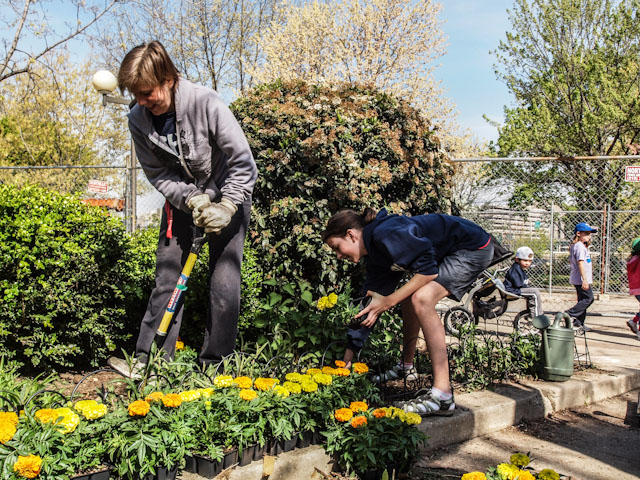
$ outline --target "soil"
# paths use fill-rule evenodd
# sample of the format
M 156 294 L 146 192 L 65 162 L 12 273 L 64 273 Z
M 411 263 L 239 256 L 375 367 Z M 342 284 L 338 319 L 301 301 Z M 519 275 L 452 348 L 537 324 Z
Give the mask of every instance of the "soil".
M 69 372 L 60 374 L 59 376 L 49 389 L 55 390 L 63 394 L 69 399 L 73 393 L 73 400 L 84 399 L 97 399 L 99 392 L 104 389 L 118 393 L 123 393 L 126 388 L 121 375 L 112 371 L 102 371 L 98 370 L 94 373 L 90 372 Z

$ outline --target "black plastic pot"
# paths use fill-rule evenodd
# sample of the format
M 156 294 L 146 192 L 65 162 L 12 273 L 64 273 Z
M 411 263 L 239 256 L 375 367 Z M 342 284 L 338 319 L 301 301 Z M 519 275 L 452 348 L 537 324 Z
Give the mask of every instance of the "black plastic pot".
M 229 468 L 237 463 L 238 463 L 238 453 L 237 449 L 233 449 L 225 453 L 225 454 L 223 458 L 223 469 Z
M 283 452 L 283 442 L 280 440 L 275 439 L 271 439 L 268 444 L 267 450 L 266 452 L 268 455 L 275 456 Z
M 313 432 L 309 431 L 307 431 L 299 433 L 298 438 L 297 448 L 305 448 L 311 445 L 313 437 Z
M 110 469 L 105 467 L 105 469 L 91 473 L 83 474 L 71 477 L 71 480 L 110 480 Z
M 222 465 L 221 461 L 215 460 L 205 457 L 198 456 L 194 456 L 196 464 L 196 473 L 201 476 L 211 479 L 218 475 L 222 470 Z
M 368 470 L 364 472 L 357 472 L 357 475 L 360 480 L 380 480 L 382 476 L 382 474 L 384 470 L 378 469 L 374 469 L 372 470 Z
M 267 445 L 266 444 L 262 446 L 258 445 L 255 446 L 253 458 L 254 461 L 261 460 L 264 456 L 266 453 L 267 449 Z
M 296 447 L 298 438 L 298 434 L 294 433 L 291 438 L 291 439 L 283 441 L 283 451 L 286 452 L 294 450 Z
M 159 480 L 175 480 L 176 478 L 178 468 L 177 466 L 170 470 L 165 467 L 158 467 L 156 470 L 156 479 Z
M 311 444 L 315 444 L 317 445 L 322 444 L 323 437 L 321 435 L 319 430 L 312 431 Z
M 240 466 L 244 466 L 250 464 L 254 460 L 255 450 L 257 448 L 257 445 L 248 445 L 242 449 L 242 453 L 238 452 L 238 455 L 240 459 L 239 464 Z
M 197 464 L 195 458 L 192 456 L 185 456 L 185 466 L 183 471 L 191 473 L 197 473 Z

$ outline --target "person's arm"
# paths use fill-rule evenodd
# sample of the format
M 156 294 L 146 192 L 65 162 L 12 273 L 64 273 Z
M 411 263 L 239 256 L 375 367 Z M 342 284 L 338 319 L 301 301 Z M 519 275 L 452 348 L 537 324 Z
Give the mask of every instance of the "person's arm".
M 577 263 L 581 276 L 582 281 L 582 285 L 581 285 L 583 290 L 588 290 L 589 286 L 588 282 L 586 280 L 587 276 L 586 274 L 585 261 L 583 260 L 578 260 Z
M 409 281 L 389 295 L 385 296 L 370 290 L 366 292 L 366 295 L 371 297 L 372 299 L 368 306 L 358 313 L 354 318 L 360 318 L 366 315 L 366 318 L 362 321 L 361 325 L 367 327 L 373 325 L 380 314 L 398 304 L 409 297 L 419 289 L 439 276 L 437 274 L 427 275 L 419 274 L 415 274 Z

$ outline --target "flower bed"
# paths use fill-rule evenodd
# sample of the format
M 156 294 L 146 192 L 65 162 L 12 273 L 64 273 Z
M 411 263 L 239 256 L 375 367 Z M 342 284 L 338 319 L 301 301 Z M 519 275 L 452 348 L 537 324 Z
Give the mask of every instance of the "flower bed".
M 389 463 L 407 462 L 426 437 L 412 426 L 420 420 L 400 413 L 395 409 L 371 409 L 364 400 L 379 402 L 378 390 L 366 379 L 367 365 L 356 362 L 350 370 L 337 361 L 335 367 L 310 368 L 302 372 L 288 372 L 282 377 L 217 375 L 210 380 L 205 376 L 191 375 L 181 389 L 173 389 L 170 369 L 137 385 L 129 380 L 119 380 L 126 385 L 125 394 L 104 396 L 98 400 L 61 401 L 59 396 L 43 390 L 26 404 L 20 413 L 3 411 L 0 415 L 0 478 L 14 480 L 29 478 L 64 480 L 78 474 L 96 472 L 108 464 L 114 476 L 129 479 L 160 478 L 161 471 L 173 472 L 185 468 L 188 458 L 191 471 L 208 468 L 211 474 L 235 463 L 246 464 L 266 453 L 274 454 L 309 443 L 312 438 L 326 440 L 326 448 L 345 469 L 360 471 L 383 468 Z M 348 423 L 340 422 L 337 413 L 349 399 L 349 411 L 357 415 Z M 386 452 L 360 454 L 368 449 L 374 438 Z M 184 372 L 173 372 L 175 378 Z

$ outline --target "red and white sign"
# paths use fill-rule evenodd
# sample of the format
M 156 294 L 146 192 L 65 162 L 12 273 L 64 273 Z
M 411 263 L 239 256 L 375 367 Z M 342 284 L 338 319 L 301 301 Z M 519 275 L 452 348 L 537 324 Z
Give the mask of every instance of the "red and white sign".
M 89 180 L 88 185 L 88 192 L 95 193 L 104 193 L 108 192 L 108 182 L 104 181 L 96 180 Z
M 625 181 L 628 182 L 640 182 L 640 166 L 626 166 L 625 169 Z

